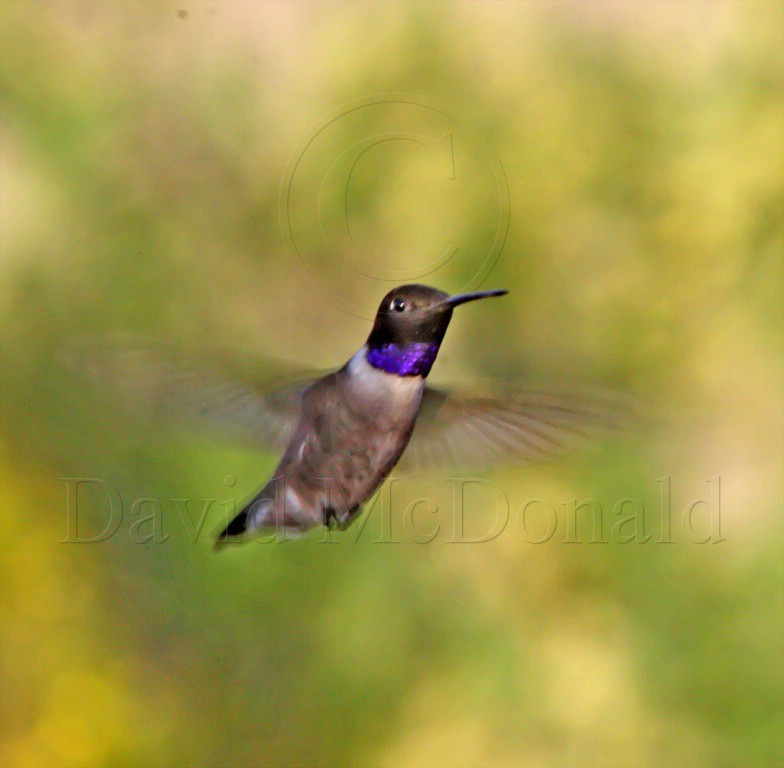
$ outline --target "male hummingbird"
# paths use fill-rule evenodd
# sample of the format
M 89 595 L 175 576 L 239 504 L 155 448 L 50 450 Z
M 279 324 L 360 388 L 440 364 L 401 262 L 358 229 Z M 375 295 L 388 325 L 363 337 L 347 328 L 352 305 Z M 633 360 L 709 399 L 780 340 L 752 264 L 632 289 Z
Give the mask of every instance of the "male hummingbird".
M 542 458 L 557 453 L 598 428 L 616 428 L 624 403 L 612 393 L 558 395 L 520 390 L 497 397 L 457 396 L 425 384 L 450 322 L 454 308 L 471 301 L 504 295 L 505 289 L 453 295 L 415 283 L 393 289 L 383 298 L 367 341 L 339 371 L 272 390 L 244 371 L 236 371 L 236 358 L 226 361 L 212 358 L 207 365 L 195 366 L 194 361 L 159 345 L 123 343 L 113 350 L 104 345 L 80 344 L 77 359 L 93 373 L 112 380 L 128 401 L 143 405 L 143 417 L 174 415 L 206 416 L 211 425 L 221 424 L 244 434 L 255 445 L 262 444 L 283 453 L 272 479 L 249 501 L 219 535 L 216 544 L 245 539 L 260 531 L 274 530 L 285 535 L 299 533 L 318 525 L 347 527 L 398 463 L 417 468 L 440 465 L 454 468 Z
M 271 481 L 264 486 L 217 537 L 218 544 L 264 529 L 303 531 L 318 525 L 348 525 L 397 464 L 408 444 L 423 407 L 432 397 L 425 381 L 434 363 L 456 306 L 475 300 L 504 295 L 506 289 L 451 295 L 425 285 L 411 284 L 392 289 L 382 300 L 366 344 L 339 370 L 317 380 L 302 393 L 297 425 Z

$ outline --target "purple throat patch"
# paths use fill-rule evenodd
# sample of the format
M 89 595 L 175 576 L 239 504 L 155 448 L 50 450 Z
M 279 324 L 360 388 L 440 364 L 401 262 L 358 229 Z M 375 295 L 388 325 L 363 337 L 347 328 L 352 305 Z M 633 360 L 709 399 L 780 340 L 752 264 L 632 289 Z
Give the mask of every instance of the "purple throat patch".
M 400 376 L 427 376 L 436 358 L 439 347 L 439 344 L 419 343 L 412 343 L 403 347 L 390 343 L 383 345 L 379 348 L 372 348 L 368 350 L 367 359 L 371 366 L 389 373 Z

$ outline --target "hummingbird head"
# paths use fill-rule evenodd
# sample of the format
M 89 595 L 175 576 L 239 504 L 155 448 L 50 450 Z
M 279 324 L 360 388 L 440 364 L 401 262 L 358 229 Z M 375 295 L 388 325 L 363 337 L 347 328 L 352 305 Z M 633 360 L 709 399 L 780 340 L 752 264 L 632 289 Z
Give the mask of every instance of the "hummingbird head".
M 376 315 L 374 325 L 367 342 L 368 360 L 373 366 L 389 373 L 405 376 L 414 375 L 426 376 L 432 366 L 451 319 L 454 307 L 474 300 L 507 294 L 507 290 L 492 290 L 451 296 L 445 292 L 420 284 L 411 284 L 395 288 L 384 297 Z

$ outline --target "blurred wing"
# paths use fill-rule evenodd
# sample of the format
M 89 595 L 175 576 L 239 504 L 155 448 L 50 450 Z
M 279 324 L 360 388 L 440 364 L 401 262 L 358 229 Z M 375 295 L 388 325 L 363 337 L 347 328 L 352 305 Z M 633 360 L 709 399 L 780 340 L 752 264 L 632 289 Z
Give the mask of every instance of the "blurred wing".
M 82 341 L 69 346 L 65 355 L 69 366 L 84 374 L 141 418 L 185 422 L 213 429 L 218 428 L 254 445 L 281 452 L 288 444 L 299 417 L 301 396 L 314 379 L 314 375 L 276 361 L 256 359 L 252 364 L 239 353 L 188 351 L 157 341 L 135 337 L 129 337 L 111 341 Z
M 534 391 L 522 391 L 508 394 L 501 398 L 465 398 L 427 387 L 423 397 L 422 408 L 410 441 L 399 465 L 404 471 L 435 466 L 472 467 L 535 461 L 558 455 L 585 442 L 598 439 L 603 433 L 629 429 L 634 421 L 632 399 L 613 392 L 552 394 Z

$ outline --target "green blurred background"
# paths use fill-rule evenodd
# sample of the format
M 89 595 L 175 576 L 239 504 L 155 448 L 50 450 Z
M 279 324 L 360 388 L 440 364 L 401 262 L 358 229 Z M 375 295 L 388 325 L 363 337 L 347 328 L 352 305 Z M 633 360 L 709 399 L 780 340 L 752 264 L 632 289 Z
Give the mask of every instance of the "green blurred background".
M 784 6 L 778 2 L 605 2 L 511 3 L 21 2 L 0 1 L 2 345 L 2 764 L 9 766 L 774 766 L 784 764 L 784 624 L 782 566 L 782 283 L 784 147 Z M 464 383 L 494 375 L 516 383 L 598 385 L 636 393 L 652 416 L 639 434 L 547 466 L 498 470 L 481 477 L 507 494 L 513 514 L 527 499 L 541 498 L 559 513 L 559 529 L 547 543 L 533 544 L 545 523 L 534 516 L 528 536 L 515 522 L 486 544 L 450 543 L 448 515 L 416 512 L 422 531 L 439 521 L 444 529 L 426 546 L 402 524 L 408 504 L 425 494 L 448 511 L 451 485 L 439 476 L 401 483 L 391 507 L 391 534 L 376 508 L 361 532 L 212 554 L 208 535 L 220 522 L 223 501 L 253 492 L 277 458 L 215 435 L 122 412 L 111 390 L 89 387 L 59 361 L 68 341 L 84 336 L 153 335 L 181 344 L 229 346 L 326 368 L 342 363 L 365 338 L 372 308 L 389 287 L 445 253 L 452 254 L 419 279 L 450 291 L 476 285 L 511 288 L 509 298 L 458 312 L 433 377 Z M 66 477 L 104 478 L 125 501 L 118 533 L 100 544 L 67 544 Z M 608 540 L 616 501 L 637 498 L 650 516 L 650 542 L 590 544 L 590 527 L 581 526 L 578 544 L 564 544 L 568 500 L 594 498 L 603 506 Z M 195 546 L 172 498 L 216 500 Z M 687 504 L 717 491 L 721 482 L 721 543 L 701 505 L 692 532 L 681 525 Z M 657 523 L 663 477 L 670 477 L 674 544 L 660 544 Z M 106 499 L 85 492 L 82 535 L 99 533 L 107 519 Z M 152 529 L 134 499 L 160 499 L 165 542 L 138 543 Z M 494 506 L 478 496 L 466 528 L 476 537 L 492 523 Z M 339 175 L 358 147 L 364 152 L 342 189 Z

